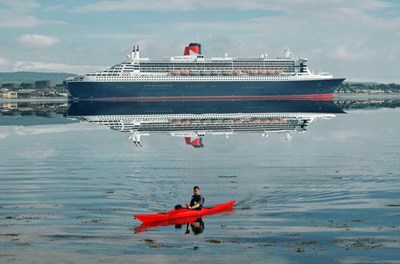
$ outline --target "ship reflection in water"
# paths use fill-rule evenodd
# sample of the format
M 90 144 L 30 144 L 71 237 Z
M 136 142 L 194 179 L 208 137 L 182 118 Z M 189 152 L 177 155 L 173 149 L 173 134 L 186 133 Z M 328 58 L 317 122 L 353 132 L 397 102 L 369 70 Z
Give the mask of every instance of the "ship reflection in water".
M 281 133 L 286 141 L 290 141 L 294 134 L 306 131 L 308 125 L 316 119 L 327 119 L 335 117 L 335 114 L 345 113 L 331 101 L 297 100 L 261 100 L 259 101 L 191 101 L 157 102 L 99 102 L 81 101 L 71 103 L 65 117 L 106 126 L 118 131 L 127 133 L 129 138 L 138 147 L 142 147 L 141 137 L 156 133 L 167 133 L 173 136 L 184 138 L 185 143 L 196 148 L 204 147 L 203 140 L 206 136 L 215 135 L 222 135 L 226 137 L 240 133 L 259 133 L 265 138 L 271 133 Z

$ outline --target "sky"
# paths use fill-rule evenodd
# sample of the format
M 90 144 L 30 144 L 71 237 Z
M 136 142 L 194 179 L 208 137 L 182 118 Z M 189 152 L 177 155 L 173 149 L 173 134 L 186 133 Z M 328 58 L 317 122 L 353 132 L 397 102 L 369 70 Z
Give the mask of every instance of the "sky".
M 227 53 L 233 57 L 258 57 L 266 52 L 270 58 L 281 56 L 284 49 L 289 48 L 295 56 L 307 57 L 310 70 L 329 72 L 338 77 L 346 77 L 348 81 L 357 81 L 389 83 L 400 83 L 400 0 L 291 0 L 287 1 L 275 0 L 199 0 L 195 1 L 191 0 L 73 0 L 67 1 L 45 0 L 0 0 L 0 72 L 26 71 L 84 73 L 100 70 L 124 61 L 134 45 L 140 45 L 141 56 L 156 59 L 172 56 L 183 55 L 184 48 L 188 43 L 197 42 L 202 44 L 202 52 L 207 57 L 220 57 Z

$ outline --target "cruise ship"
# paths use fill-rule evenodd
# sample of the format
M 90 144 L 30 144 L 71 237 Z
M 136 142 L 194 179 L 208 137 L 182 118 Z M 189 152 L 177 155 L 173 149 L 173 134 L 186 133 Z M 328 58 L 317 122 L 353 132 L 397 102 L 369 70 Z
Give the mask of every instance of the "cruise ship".
M 302 57 L 294 57 L 290 51 L 286 49 L 282 56 L 270 59 L 266 53 L 257 58 L 243 58 L 229 57 L 227 53 L 223 57 L 213 58 L 206 58 L 202 55 L 200 43 L 190 43 L 184 50 L 184 55 L 165 58 L 160 60 L 152 60 L 140 57 L 139 46 L 135 45 L 127 60 L 102 71 L 80 75 L 66 79 L 65 84 L 70 92 L 70 99 L 77 101 L 81 100 L 144 101 L 177 101 L 186 100 L 190 101 L 213 100 L 266 100 L 278 97 L 285 100 L 289 99 L 332 98 L 332 94 L 335 88 L 343 82 L 345 78 L 335 78 L 329 73 L 320 73 L 316 74 L 310 71 L 307 65 L 307 59 Z

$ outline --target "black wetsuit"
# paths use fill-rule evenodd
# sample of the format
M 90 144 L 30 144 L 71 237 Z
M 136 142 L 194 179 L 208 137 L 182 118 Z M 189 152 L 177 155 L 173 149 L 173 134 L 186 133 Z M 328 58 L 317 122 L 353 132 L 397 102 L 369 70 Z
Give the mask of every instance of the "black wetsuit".
M 204 197 L 201 195 L 193 195 L 191 199 L 190 204 L 191 207 L 198 204 L 201 205 L 197 208 L 194 209 L 199 210 L 202 208 L 202 207 L 204 203 Z

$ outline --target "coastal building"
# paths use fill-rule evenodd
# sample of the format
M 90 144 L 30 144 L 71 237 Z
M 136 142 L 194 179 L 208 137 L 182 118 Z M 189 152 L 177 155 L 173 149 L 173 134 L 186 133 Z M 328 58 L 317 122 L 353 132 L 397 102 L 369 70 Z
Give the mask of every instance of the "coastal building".
M 29 98 L 33 96 L 38 96 L 38 95 L 35 89 L 22 89 L 17 91 L 17 97 L 20 98 Z
M 11 99 L 15 99 L 19 96 L 18 95 L 16 91 L 7 91 L 6 93 L 5 91 L 2 95 L 3 98 Z
M 35 88 L 35 83 L 32 83 L 24 82 L 20 84 L 21 87 L 25 89 L 31 89 Z
M 39 81 L 35 81 L 35 87 L 40 88 L 52 88 L 56 87 L 56 81 L 54 80 L 37 80 Z

